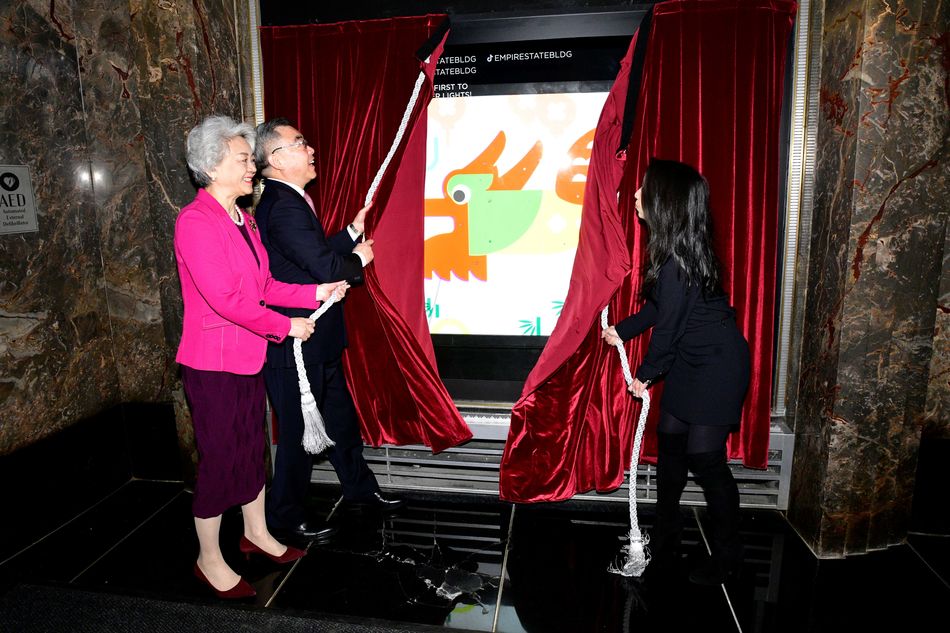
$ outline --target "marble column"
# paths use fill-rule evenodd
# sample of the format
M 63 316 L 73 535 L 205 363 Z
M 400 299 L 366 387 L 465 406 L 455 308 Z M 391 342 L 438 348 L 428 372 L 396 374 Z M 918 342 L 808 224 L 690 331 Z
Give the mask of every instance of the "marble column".
M 132 16 L 130 28 L 133 56 L 130 72 L 138 87 L 140 119 L 143 132 L 145 184 L 148 214 L 141 222 L 148 227 L 156 252 L 156 276 L 153 290 L 159 298 L 165 339 L 168 345 L 168 369 L 161 382 L 170 381 L 184 465 L 192 469 L 184 477 L 191 479 L 197 458 L 189 412 L 180 385 L 177 365 L 172 361 L 181 332 L 182 308 L 180 290 L 172 244 L 174 225 L 179 209 L 194 198 L 196 190 L 190 179 L 185 158 L 186 133 L 208 114 L 223 114 L 253 123 L 253 112 L 247 108 L 248 49 L 243 39 L 247 30 L 246 2 L 223 0 L 153 2 L 149 0 L 129 0 L 129 12 Z
M 796 446 L 788 517 L 820 557 L 835 557 L 881 548 L 904 541 L 912 496 L 921 421 L 925 411 L 935 339 L 935 318 L 946 244 L 948 183 L 947 4 L 940 0 L 875 1 L 869 0 L 820 1 L 812 3 L 811 28 L 820 29 L 820 50 L 813 46 L 811 72 L 820 72 L 816 154 L 809 257 L 805 279 L 801 352 L 795 418 Z

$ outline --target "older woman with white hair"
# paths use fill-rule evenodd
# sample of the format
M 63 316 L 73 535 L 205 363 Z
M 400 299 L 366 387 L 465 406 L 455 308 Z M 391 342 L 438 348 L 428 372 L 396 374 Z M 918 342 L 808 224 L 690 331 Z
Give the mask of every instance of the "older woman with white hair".
M 221 598 L 245 598 L 255 595 L 255 590 L 226 563 L 219 545 L 221 514 L 228 508 L 241 504 L 244 528 L 239 550 L 246 555 L 259 554 L 281 564 L 298 559 L 306 552 L 277 542 L 267 530 L 264 512 L 265 391 L 261 371 L 268 341 L 280 342 L 288 336 L 306 340 L 314 330 L 314 322 L 306 318 L 291 318 L 269 309 L 269 305 L 314 309 L 335 291 L 342 296 L 348 286 L 343 282 L 314 285 L 283 284 L 271 278 L 267 255 L 252 217 L 236 205 L 237 199 L 250 194 L 256 169 L 253 156 L 254 128 L 223 116 L 210 116 L 190 131 L 187 140 L 187 163 L 199 188 L 196 198 L 182 209 L 176 223 L 174 242 L 184 306 L 183 332 L 176 359 L 181 364 L 183 385 L 191 411 L 199 460 L 192 508 L 200 549 L 193 573 Z

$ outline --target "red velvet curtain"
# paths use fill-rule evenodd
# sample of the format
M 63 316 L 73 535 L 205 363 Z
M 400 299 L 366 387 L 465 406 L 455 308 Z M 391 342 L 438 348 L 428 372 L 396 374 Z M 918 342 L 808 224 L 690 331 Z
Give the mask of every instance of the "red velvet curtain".
M 420 62 L 414 54 L 432 37 L 438 38 L 445 15 L 260 29 L 266 117 L 284 116 L 292 119 L 317 151 L 317 178 L 311 192 L 328 235 L 344 229 L 360 207 L 393 142 L 420 71 L 427 74 L 403 140 L 378 188 L 366 226 L 366 235 L 374 239 L 374 262 L 364 270 L 365 286 L 349 292 L 345 314 L 349 337 L 344 363 L 365 440 L 372 445 L 420 443 L 439 451 L 472 438 L 438 375 L 424 310 L 423 286 L 423 223 L 426 107 L 432 97 L 432 77 L 445 40 L 443 35 L 427 61 Z
M 737 311 L 737 320 L 751 347 L 752 380 L 745 404 L 741 431 L 730 438 L 729 454 L 754 468 L 767 466 L 774 317 L 779 127 L 787 43 L 796 10 L 796 2 L 779 0 L 673 0 L 654 7 L 632 133 L 623 165 L 612 155 L 617 146 L 609 144 L 619 132 L 630 52 L 599 123 L 589 170 L 579 245 L 568 296 L 560 319 L 514 410 L 502 465 L 500 488 L 502 498 L 521 502 L 561 500 L 588 490 L 608 491 L 622 484 L 640 404 L 626 393 L 616 354 L 599 340 L 601 308 L 609 302 L 611 324 L 636 311 L 646 252 L 646 235 L 637 222 L 632 199 L 651 157 L 679 160 L 696 166 L 710 183 L 716 250 L 721 260 L 724 285 Z M 658 406 L 653 408 L 641 458 L 655 461 L 655 423 Z M 649 344 L 646 336 L 627 346 L 632 368 L 637 367 Z M 657 404 L 662 396 L 659 385 L 651 394 Z

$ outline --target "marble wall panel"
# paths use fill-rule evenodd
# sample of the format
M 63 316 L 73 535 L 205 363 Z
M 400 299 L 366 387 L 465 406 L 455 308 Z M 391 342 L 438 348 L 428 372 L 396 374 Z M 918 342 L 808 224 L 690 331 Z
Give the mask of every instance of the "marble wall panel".
M 141 96 L 139 104 L 145 148 L 145 163 L 152 228 L 160 256 L 164 257 L 159 289 L 167 339 L 176 347 L 181 329 L 181 298 L 172 249 L 174 221 L 180 208 L 195 196 L 195 188 L 190 180 L 185 159 L 185 141 L 187 132 L 208 114 L 226 114 L 239 119 L 242 115 L 241 86 L 235 31 L 234 3 L 229 0 L 151 2 L 147 0 L 130 0 L 135 58 L 133 66 Z
M 241 81 L 250 65 L 247 49 L 247 7 L 232 0 L 91 0 L 87 2 L 20 0 L 0 5 L 0 73 L 11 90 L 0 99 L 0 163 L 30 165 L 39 213 L 39 233 L 0 237 L 0 455 L 122 401 L 176 401 L 185 455 L 195 452 L 174 360 L 181 325 L 181 301 L 172 248 L 173 222 L 180 208 L 195 196 L 184 158 L 185 135 L 204 116 L 218 112 L 240 119 L 252 100 Z
M 6 88 L 0 101 L 0 164 L 24 164 L 30 168 L 37 208 L 39 232 L 0 236 L 0 413 L 0 455 L 116 403 L 120 398 L 103 279 L 98 224 L 92 185 L 94 173 L 87 148 L 77 48 L 78 36 L 70 4 L 33 1 L 9 1 L 0 6 L 0 75 Z
M 923 0 L 912 2 L 828 2 L 815 4 L 814 23 L 822 27 L 818 136 L 808 289 L 796 420 L 797 448 L 790 517 L 821 555 L 841 555 L 885 547 L 904 540 L 912 493 L 921 418 L 924 412 L 933 349 L 935 309 L 942 271 L 948 189 L 946 64 L 947 12 L 944 2 Z M 819 477 L 808 472 L 823 463 Z
M 140 96 L 131 37 L 131 18 L 127 2 L 86 2 L 76 16 L 76 43 L 81 74 L 86 130 L 92 164 L 92 181 L 103 264 L 103 283 L 108 301 L 116 363 L 123 401 L 168 400 L 174 376 L 173 358 L 163 328 L 159 283 L 163 270 L 167 273 L 167 260 L 153 234 L 145 168 L 144 138 L 139 108 Z
M 935 326 L 934 349 L 930 365 L 925 413 L 922 423 L 924 435 L 937 437 L 950 438 L 950 224 L 947 225 L 941 283 L 935 316 Z

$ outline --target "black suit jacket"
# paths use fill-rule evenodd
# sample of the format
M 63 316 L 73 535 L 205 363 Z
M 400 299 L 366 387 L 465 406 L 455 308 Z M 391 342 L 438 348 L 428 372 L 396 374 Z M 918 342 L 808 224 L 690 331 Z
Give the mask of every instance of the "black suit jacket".
M 269 255 L 271 275 L 277 280 L 288 283 L 310 284 L 346 280 L 357 283 L 362 281 L 362 264 L 359 256 L 351 252 L 356 244 L 346 229 L 328 238 L 320 221 L 311 210 L 305 199 L 292 188 L 282 183 L 268 179 L 256 209 L 255 216 L 263 243 Z M 338 359 L 347 343 L 342 303 L 331 307 L 317 322 L 314 334 L 302 346 L 305 364 L 323 363 Z M 270 367 L 294 367 L 292 340 L 289 336 L 283 343 L 268 345 L 267 362 Z M 312 310 L 274 307 L 273 309 L 289 316 L 310 316 Z

